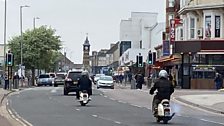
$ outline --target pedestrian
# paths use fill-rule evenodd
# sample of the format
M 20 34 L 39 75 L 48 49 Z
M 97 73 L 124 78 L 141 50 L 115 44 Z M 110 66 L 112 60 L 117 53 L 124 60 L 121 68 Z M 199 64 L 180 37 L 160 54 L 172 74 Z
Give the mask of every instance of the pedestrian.
M 144 77 L 141 73 L 141 72 L 140 70 L 136 76 L 135 74 L 135 79 L 137 84 L 136 87 L 138 89 L 142 89 L 142 85 L 144 82 Z
M 5 73 L 4 77 L 5 81 L 5 85 L 4 88 L 5 90 L 9 89 L 9 79 L 7 75 Z
M 119 81 L 122 85 L 123 79 L 124 78 L 122 74 L 120 74 L 119 77 Z
M 223 81 L 219 73 L 216 73 L 216 76 L 214 80 L 215 84 L 215 86 L 217 90 L 222 88 L 222 85 Z
M 130 73 L 128 73 L 128 80 L 130 84 L 132 79 L 132 74 Z

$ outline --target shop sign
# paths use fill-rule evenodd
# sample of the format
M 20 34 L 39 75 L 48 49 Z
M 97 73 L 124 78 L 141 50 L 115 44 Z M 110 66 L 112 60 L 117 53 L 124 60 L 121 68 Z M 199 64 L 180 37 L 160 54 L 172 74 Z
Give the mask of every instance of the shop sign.
M 170 54 L 170 45 L 169 41 L 163 41 L 163 56 L 169 56 Z
M 215 16 L 215 37 L 220 37 L 220 25 L 221 21 L 220 23 L 221 19 L 220 16 Z
M 170 21 L 170 44 L 174 44 L 173 43 L 175 40 L 175 21 L 176 20 L 172 19 Z

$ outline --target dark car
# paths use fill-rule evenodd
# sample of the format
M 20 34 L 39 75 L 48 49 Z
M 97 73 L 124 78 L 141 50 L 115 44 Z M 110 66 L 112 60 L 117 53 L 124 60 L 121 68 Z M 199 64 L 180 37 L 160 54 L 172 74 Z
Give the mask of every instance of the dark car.
M 81 76 L 82 71 L 69 71 L 65 80 L 64 87 L 64 95 L 68 95 L 70 91 L 71 92 L 76 92 L 78 89 L 78 85 L 77 87 L 78 80 Z
M 59 85 L 64 85 L 65 80 L 67 73 L 56 73 L 55 82 L 54 83 L 54 87 L 57 87 Z

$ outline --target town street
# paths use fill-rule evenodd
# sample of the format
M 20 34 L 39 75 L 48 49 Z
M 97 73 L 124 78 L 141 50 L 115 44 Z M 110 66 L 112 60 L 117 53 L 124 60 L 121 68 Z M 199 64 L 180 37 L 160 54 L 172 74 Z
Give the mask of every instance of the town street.
M 156 123 L 155 119 L 152 115 L 150 108 L 151 108 L 151 100 L 152 96 L 148 95 L 146 90 L 142 91 L 126 89 L 117 89 L 113 90 L 107 89 L 94 90 L 94 93 L 92 97 L 92 101 L 84 107 L 81 107 L 79 103 L 75 99 L 75 95 L 63 96 L 63 87 L 38 87 L 24 90 L 18 94 L 9 97 L 9 104 L 8 108 L 13 112 L 15 116 L 21 117 L 30 123 L 34 126 L 100 126 L 147 126 L 162 125 Z M 224 125 L 223 116 L 203 111 L 196 110 L 180 104 L 173 103 L 174 109 L 176 113 L 175 117 L 170 121 L 168 125 L 185 126 L 220 126 Z

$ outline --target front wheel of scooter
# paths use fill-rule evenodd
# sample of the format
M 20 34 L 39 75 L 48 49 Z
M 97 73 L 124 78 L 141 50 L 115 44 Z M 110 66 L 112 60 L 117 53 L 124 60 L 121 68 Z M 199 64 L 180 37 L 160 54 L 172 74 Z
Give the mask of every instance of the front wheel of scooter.
M 163 120 L 163 122 L 164 124 L 168 124 L 168 120 L 164 119 L 166 120 Z

